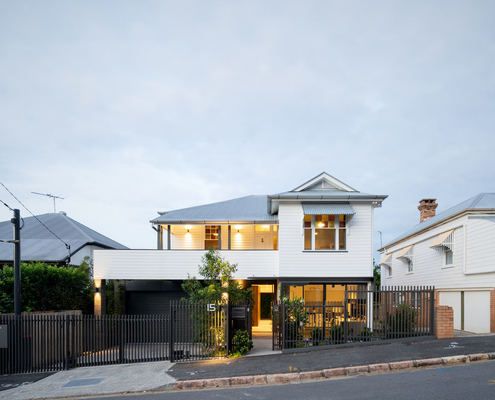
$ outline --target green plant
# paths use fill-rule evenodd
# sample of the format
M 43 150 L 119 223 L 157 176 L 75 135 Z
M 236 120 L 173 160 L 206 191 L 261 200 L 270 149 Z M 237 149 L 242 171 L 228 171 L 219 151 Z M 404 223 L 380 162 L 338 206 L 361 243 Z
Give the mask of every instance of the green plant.
M 416 325 L 416 310 L 409 304 L 404 303 L 398 305 L 395 309 L 393 313 L 389 314 L 387 318 L 386 329 L 386 333 L 387 337 L 392 338 L 408 337 L 415 331 Z
M 334 323 L 330 326 L 329 333 L 329 339 L 331 343 L 342 343 L 344 340 L 344 328 L 342 324 L 338 324 Z
M 42 311 L 81 310 L 85 313 L 92 313 L 92 297 L 93 291 L 90 276 L 89 265 L 83 262 L 80 267 L 68 266 L 60 266 L 48 264 L 41 262 L 21 263 L 22 306 L 22 310 L 27 312 Z M 13 313 L 13 268 L 5 265 L 0 271 L 0 313 Z
M 253 343 L 249 336 L 249 333 L 245 330 L 237 330 L 234 335 L 232 339 L 232 353 L 236 354 L 243 355 L 247 354 L 253 347 Z
M 242 287 L 238 282 L 233 280 L 233 275 L 237 270 L 237 264 L 232 264 L 222 258 L 216 250 L 210 250 L 202 257 L 202 261 L 198 271 L 202 279 L 199 280 L 194 277 L 189 277 L 182 285 L 183 290 L 187 293 L 187 300 L 191 302 L 224 303 L 228 297 L 229 303 L 246 303 L 251 301 L 251 290 Z
M 297 298 L 293 299 L 283 298 L 282 301 L 285 314 L 285 340 L 286 342 L 285 346 L 289 348 L 296 347 L 300 347 L 305 344 L 303 342 L 304 336 L 304 326 L 308 319 L 308 313 L 306 310 L 303 299 Z
M 322 342 L 323 338 L 323 329 L 318 327 L 316 327 L 312 329 L 311 336 L 313 346 L 317 346 Z

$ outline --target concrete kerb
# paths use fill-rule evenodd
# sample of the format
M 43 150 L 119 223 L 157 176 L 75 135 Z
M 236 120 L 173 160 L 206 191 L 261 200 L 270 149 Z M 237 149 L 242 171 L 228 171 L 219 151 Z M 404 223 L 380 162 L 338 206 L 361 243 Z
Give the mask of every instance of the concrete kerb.
M 329 379 L 340 379 L 347 376 L 393 372 L 410 369 L 428 368 L 441 366 L 445 366 L 490 360 L 495 360 L 495 352 L 490 353 L 482 353 L 423 359 L 402 361 L 326 369 L 315 371 L 296 372 L 232 377 L 215 378 L 195 380 L 178 381 L 170 387 L 170 389 L 183 390 L 193 390 L 258 385 L 271 385 L 295 383 Z

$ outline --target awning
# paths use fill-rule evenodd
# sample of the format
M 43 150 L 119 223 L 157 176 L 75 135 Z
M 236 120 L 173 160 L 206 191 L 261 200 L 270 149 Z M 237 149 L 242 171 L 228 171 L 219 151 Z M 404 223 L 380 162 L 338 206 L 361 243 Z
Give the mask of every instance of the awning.
M 386 265 L 390 266 L 392 259 L 392 254 L 387 254 L 383 253 L 381 258 L 380 265 Z
M 452 244 L 452 237 L 454 230 L 450 230 L 448 231 L 440 234 L 436 236 L 431 240 L 430 247 L 444 247 L 451 248 Z
M 341 214 L 346 215 L 351 215 L 355 214 L 355 212 L 351 205 L 347 203 L 302 203 L 303 209 L 305 215 L 323 215 L 321 214 L 337 215 Z
M 412 252 L 413 246 L 411 245 L 404 248 L 398 252 L 396 257 L 399 258 L 404 258 L 410 260 L 411 260 L 412 256 Z

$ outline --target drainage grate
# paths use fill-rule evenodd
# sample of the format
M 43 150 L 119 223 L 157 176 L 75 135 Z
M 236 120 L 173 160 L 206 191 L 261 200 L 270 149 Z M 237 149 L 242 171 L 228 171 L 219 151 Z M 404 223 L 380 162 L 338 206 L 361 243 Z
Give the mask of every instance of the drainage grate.
M 78 379 L 72 380 L 66 383 L 63 387 L 77 387 L 95 385 L 100 383 L 104 380 L 101 378 L 87 378 L 83 379 Z

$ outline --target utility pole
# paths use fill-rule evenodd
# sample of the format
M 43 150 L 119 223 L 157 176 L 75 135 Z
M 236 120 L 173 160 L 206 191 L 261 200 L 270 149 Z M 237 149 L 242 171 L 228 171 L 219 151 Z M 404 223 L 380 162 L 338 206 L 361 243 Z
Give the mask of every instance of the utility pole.
M 14 215 L 10 222 L 15 226 L 13 227 L 14 233 L 14 254 L 13 258 L 14 264 L 14 312 L 16 316 L 21 314 L 22 305 L 21 292 L 21 273 L 20 262 L 21 254 L 20 221 L 20 209 L 13 209 Z

